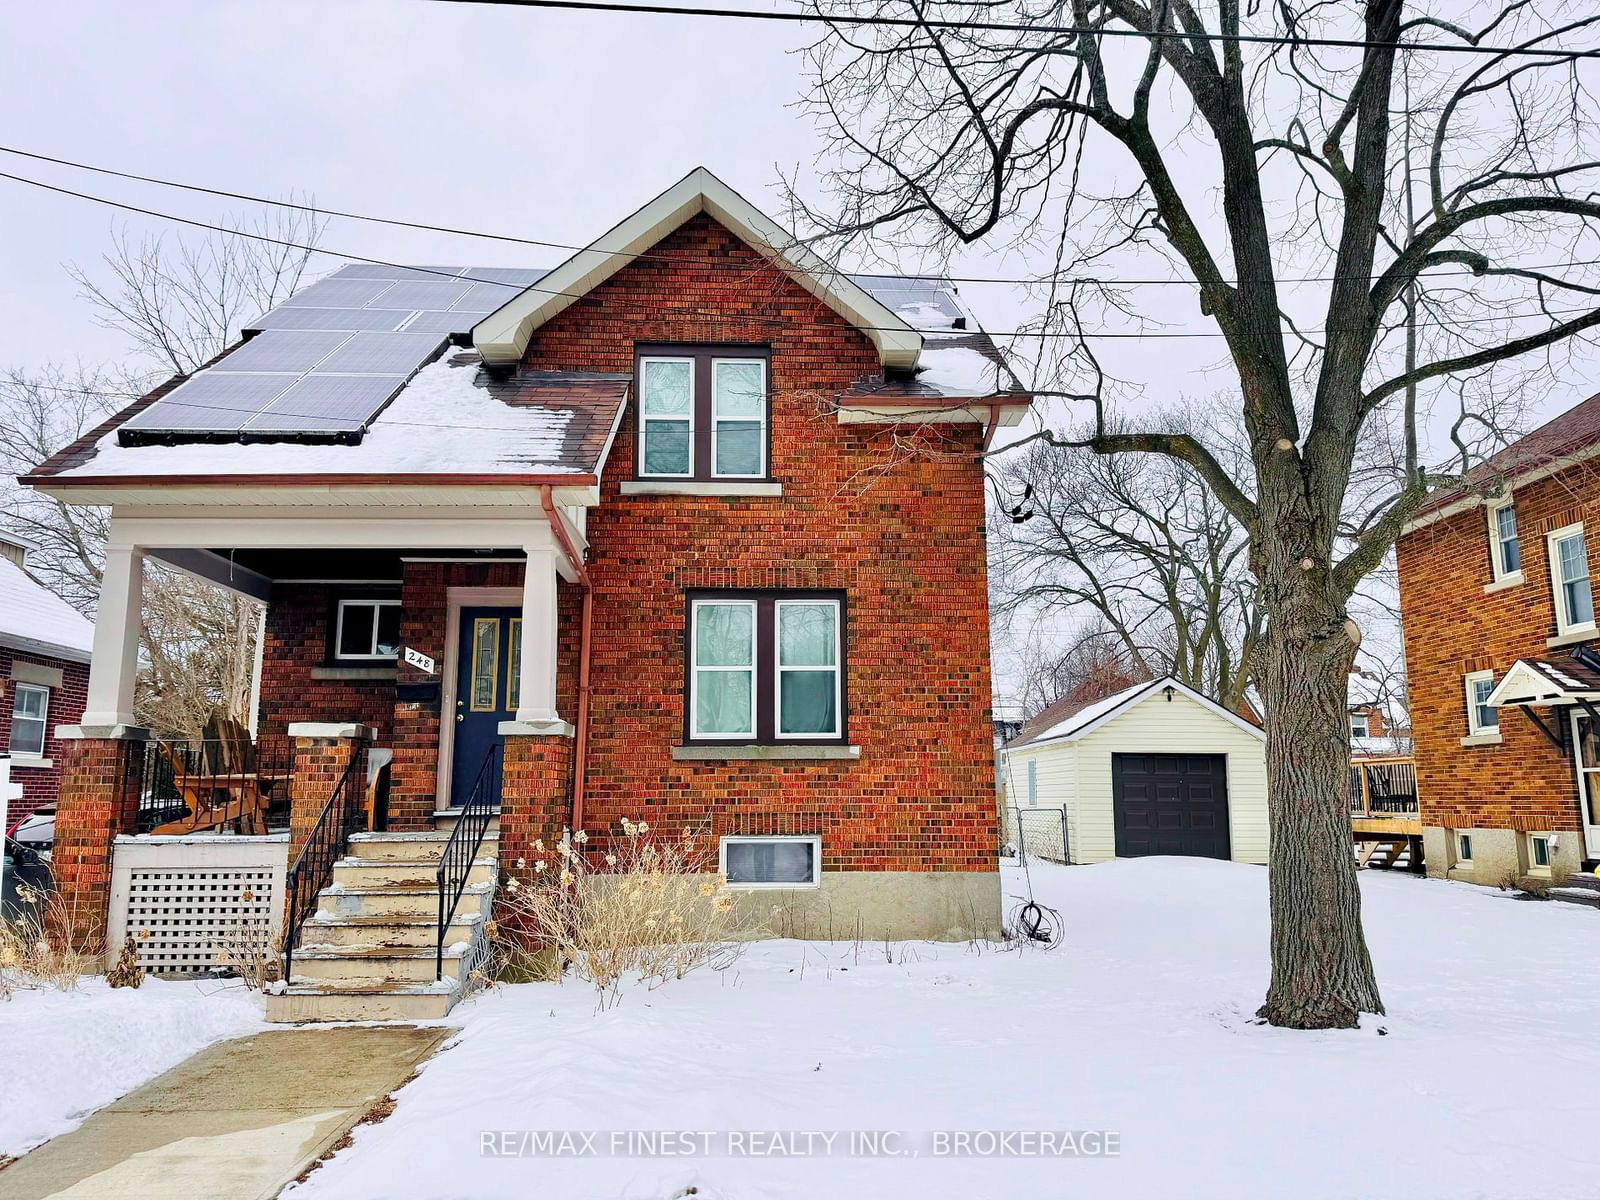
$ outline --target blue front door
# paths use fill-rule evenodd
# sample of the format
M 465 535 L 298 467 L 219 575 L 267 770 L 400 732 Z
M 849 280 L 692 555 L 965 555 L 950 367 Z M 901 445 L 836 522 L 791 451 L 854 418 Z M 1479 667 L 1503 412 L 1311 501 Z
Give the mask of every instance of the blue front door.
M 458 807 L 466 802 L 490 752 L 500 742 L 499 723 L 513 719 L 518 702 L 521 620 L 519 608 L 495 607 L 462 608 L 458 633 L 458 665 L 455 700 L 451 804 Z

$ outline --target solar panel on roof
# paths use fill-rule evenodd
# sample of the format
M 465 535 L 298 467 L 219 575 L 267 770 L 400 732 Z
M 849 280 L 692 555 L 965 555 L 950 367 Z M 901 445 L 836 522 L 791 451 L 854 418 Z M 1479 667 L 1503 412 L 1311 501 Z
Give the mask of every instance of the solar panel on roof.
M 424 311 L 414 314 L 404 327 L 404 333 L 461 334 L 469 334 L 474 326 L 485 317 L 487 313 L 466 311 Z
M 456 267 L 418 267 L 395 265 L 354 263 L 344 265 L 326 278 L 375 279 L 397 280 L 406 279 L 426 280 L 438 278 L 440 274 L 460 274 L 465 268 Z
M 351 336 L 349 341 L 316 365 L 316 373 L 366 373 L 407 375 L 428 359 L 444 340 L 439 333 L 408 332 L 360 332 Z
M 467 268 L 463 274 L 470 279 L 517 285 L 524 287 L 535 283 L 549 272 L 543 269 L 523 268 L 486 267 L 488 268 Z
M 385 292 L 396 285 L 392 280 L 338 278 L 330 277 L 314 283 L 289 297 L 283 304 L 290 307 L 361 308 L 376 300 Z
M 401 325 L 410 313 L 399 310 L 348 308 L 320 308 L 279 306 L 243 328 L 247 330 L 284 329 L 307 330 L 394 330 Z
M 373 307 L 388 309 L 446 309 L 465 295 L 469 285 L 442 280 L 418 281 L 397 281 L 379 297 L 372 302 Z
M 210 432 L 239 431 L 250 418 L 293 384 L 299 376 L 293 373 L 257 374 L 207 372 L 197 375 L 125 423 L 123 430 Z
M 353 336 L 343 331 L 269 330 L 258 334 L 213 365 L 210 370 L 225 373 L 244 371 L 286 371 L 298 373 L 310 370 L 323 358 Z
M 308 375 L 296 383 L 250 420 L 246 432 L 353 432 L 361 429 L 404 382 L 399 376 L 345 375 Z
M 462 298 L 452 306 L 457 311 L 477 311 L 487 313 L 498 309 L 525 290 L 525 285 L 509 283 L 487 282 L 479 282 L 473 284 Z

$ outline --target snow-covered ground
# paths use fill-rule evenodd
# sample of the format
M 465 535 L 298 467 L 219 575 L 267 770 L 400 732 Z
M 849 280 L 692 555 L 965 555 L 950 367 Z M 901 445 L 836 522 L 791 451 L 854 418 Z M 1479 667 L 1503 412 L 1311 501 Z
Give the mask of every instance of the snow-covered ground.
M 1067 943 L 1049 954 L 926 944 L 886 947 L 772 942 L 754 946 L 726 976 L 707 971 L 652 992 L 631 990 L 616 1009 L 596 1014 L 591 993 L 578 983 L 511 986 L 457 1009 L 465 1030 L 402 1091 L 392 1118 L 357 1130 L 354 1144 L 290 1194 L 299 1200 L 321 1197 L 677 1197 L 693 1186 L 701 1197 L 1063 1197 L 1361 1200 L 1589 1195 L 1600 1172 L 1597 1106 L 1583 1099 L 1600 1073 L 1600 913 L 1571 906 L 1519 902 L 1496 892 L 1372 871 L 1363 875 L 1368 934 L 1390 1015 L 1353 1032 L 1290 1033 L 1252 1023 L 1267 977 L 1266 871 L 1204 860 L 1150 859 L 1079 868 L 1035 867 L 1036 886 L 1067 918 Z M 710 1133 L 713 1153 L 670 1157 L 492 1157 L 481 1153 L 484 1132 L 554 1131 L 593 1132 L 605 1152 L 615 1131 Z M 938 1131 L 1111 1131 L 1121 1139 L 1117 1157 L 971 1159 L 934 1156 Z M 761 1131 L 841 1132 L 829 1156 L 755 1156 Z M 848 1156 L 850 1130 L 900 1131 L 900 1157 Z
M 217 981 L 195 982 L 147 979 L 139 989 L 110 989 L 101 978 L 84 978 L 76 991 L 14 990 L 9 1000 L 0 1000 L 0 1156 L 14 1156 L 77 1126 L 89 1113 L 123 1095 L 214 1042 L 263 1029 L 260 1001 L 240 986 Z

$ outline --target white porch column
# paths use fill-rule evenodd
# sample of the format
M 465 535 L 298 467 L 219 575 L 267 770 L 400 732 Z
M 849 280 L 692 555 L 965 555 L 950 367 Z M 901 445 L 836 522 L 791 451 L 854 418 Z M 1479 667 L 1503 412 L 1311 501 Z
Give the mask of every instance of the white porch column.
M 556 705 L 556 684 L 558 652 L 557 573 L 558 551 L 546 545 L 527 545 L 527 562 L 523 593 L 520 659 L 520 698 L 514 721 L 521 725 L 558 726 L 562 724 Z
M 91 667 L 86 706 L 80 724 L 85 727 L 134 726 L 134 700 L 140 635 L 144 553 L 141 547 L 114 541 L 107 545 L 100 600 L 96 616 Z

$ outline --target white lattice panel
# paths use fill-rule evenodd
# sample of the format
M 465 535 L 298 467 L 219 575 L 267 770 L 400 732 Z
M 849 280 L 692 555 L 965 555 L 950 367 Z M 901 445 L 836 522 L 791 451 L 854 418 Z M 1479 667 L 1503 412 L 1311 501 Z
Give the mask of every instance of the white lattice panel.
M 115 847 L 108 943 L 114 956 L 127 936 L 138 938 L 138 964 L 152 974 L 179 976 L 203 974 L 217 964 L 219 943 L 242 927 L 265 928 L 267 937 L 275 940 L 281 923 L 283 886 L 287 851 L 286 837 L 119 838 Z

